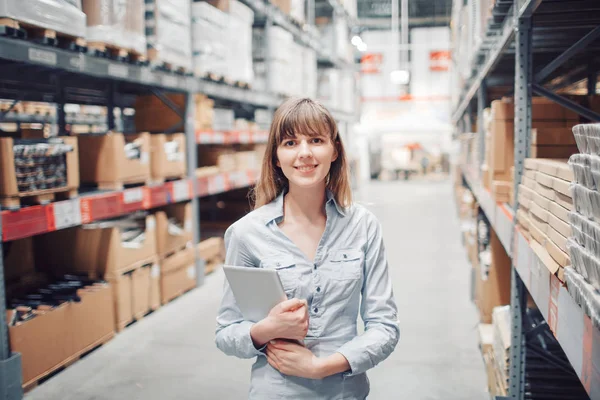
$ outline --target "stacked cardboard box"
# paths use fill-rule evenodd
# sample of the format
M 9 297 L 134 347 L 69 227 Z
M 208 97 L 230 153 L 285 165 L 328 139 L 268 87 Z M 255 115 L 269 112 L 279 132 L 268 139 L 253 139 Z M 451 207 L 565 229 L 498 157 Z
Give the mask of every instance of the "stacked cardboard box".
M 570 265 L 567 246 L 567 238 L 571 236 L 571 228 L 569 224 L 569 213 L 573 208 L 570 186 L 573 179 L 573 174 L 567 162 L 563 160 L 535 159 L 526 159 L 523 181 L 519 188 L 519 201 L 520 207 L 517 213 L 517 219 L 526 237 L 531 238 L 533 248 L 536 253 L 552 273 L 562 278 L 563 268 Z
M 150 136 L 151 150 L 150 161 L 151 159 L 151 176 L 153 181 L 164 181 L 169 178 L 180 178 L 186 176 L 186 145 L 185 134 L 180 133 L 174 134 L 155 134 Z
M 532 103 L 532 136 L 530 152 L 532 158 L 566 158 L 577 152 L 573 136 L 569 130 L 578 122 L 577 114 L 557 104 L 542 98 L 533 98 Z M 493 100 L 490 117 L 486 122 L 489 129 L 486 133 L 486 149 L 484 173 L 484 185 L 491 190 L 494 181 L 508 182 L 509 184 L 514 180 L 510 170 L 514 165 L 514 110 L 515 106 L 512 99 Z M 503 196 L 508 195 L 507 190 L 496 192 Z M 504 186 L 507 184 L 498 184 Z
M 235 82 L 235 81 L 252 84 L 254 79 L 253 60 L 253 55 L 252 51 L 253 45 L 253 32 L 252 27 L 254 20 L 254 13 L 251 8 L 236 0 L 229 0 L 229 24 L 227 32 L 228 41 L 227 52 L 228 78 Z
M 229 74 L 227 59 L 227 55 L 228 47 L 224 39 L 226 37 L 229 27 L 229 14 L 220 10 L 207 2 L 194 2 L 192 5 L 192 12 L 193 20 L 192 24 L 193 38 L 194 73 L 198 76 L 204 76 L 208 74 L 216 75 L 215 78 L 225 77 Z
M 510 306 L 494 307 L 492 314 L 493 338 L 493 349 L 498 391 L 497 395 L 505 396 L 508 392 L 509 374 L 509 354 L 511 343 L 511 319 Z
M 100 188 L 113 189 L 121 189 L 125 184 L 144 183 L 149 181 L 151 176 L 150 159 L 150 135 L 146 133 L 127 135 L 120 133 L 110 132 L 104 135 L 84 135 L 78 136 L 80 174 L 81 182 L 96 185 Z
M 113 300 L 115 312 L 115 323 L 117 331 L 123 330 L 129 323 L 141 318 L 151 310 L 157 309 L 160 304 L 158 293 L 159 278 L 157 260 L 156 233 L 156 221 L 154 216 L 139 217 L 132 216 L 124 218 L 103 221 L 74 228 L 56 231 L 36 238 L 36 263 L 42 269 L 56 273 L 81 273 L 93 278 L 100 278 L 109 282 L 113 288 Z
M 197 251 L 199 259 L 203 260 L 205 268 L 205 274 L 209 274 L 221 266 L 225 261 L 225 249 L 223 237 L 214 237 L 200 242 L 197 246 Z
M 160 99 L 155 96 L 138 96 L 134 105 L 135 111 L 135 129 L 139 132 L 159 132 L 172 131 L 174 127 L 179 125 L 183 128 L 183 120 L 176 112 L 164 104 Z M 195 129 L 213 129 L 214 109 L 214 101 L 208 98 L 204 95 L 194 94 L 195 120 Z M 167 96 L 179 109 L 184 110 L 186 105 L 185 95 L 181 94 L 170 94 Z

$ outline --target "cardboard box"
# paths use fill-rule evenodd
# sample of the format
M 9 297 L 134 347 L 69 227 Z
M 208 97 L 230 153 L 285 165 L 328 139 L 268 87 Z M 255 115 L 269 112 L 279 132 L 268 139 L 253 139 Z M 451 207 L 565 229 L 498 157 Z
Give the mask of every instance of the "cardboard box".
M 555 202 L 550 202 L 549 205 L 549 212 L 565 223 L 570 223 L 569 220 L 568 213 L 569 215 L 569 210 L 563 207 L 559 204 Z
M 291 11 L 291 0 L 272 0 L 272 4 L 279 8 L 281 11 L 287 15 L 289 15 Z
M 555 196 L 555 192 L 553 188 L 552 187 L 548 187 L 539 183 L 540 182 L 536 182 L 535 185 L 534 191 L 537 193 L 550 200 L 554 200 Z
M 574 180 L 573 172 L 570 166 L 568 165 L 567 160 L 551 159 L 538 159 L 538 165 L 539 171 L 551 176 L 570 182 Z
M 566 237 L 571 237 L 572 233 L 570 224 L 562 221 L 555 216 L 551 214 L 549 214 L 548 218 L 548 222 L 550 226 L 563 236 Z
M 108 281 L 114 289 L 113 304 L 115 317 L 113 323 L 117 331 L 122 331 L 128 324 L 132 322 L 134 318 L 133 305 L 133 284 L 132 273 L 135 271 L 130 271 L 121 275 L 107 278 Z
M 558 192 L 555 192 L 554 200 L 556 203 L 570 211 L 574 211 L 573 201 L 571 197 Z
M 544 145 L 545 146 L 575 146 L 576 142 L 571 128 L 567 127 L 560 127 L 556 128 L 542 128 L 532 129 L 531 136 L 531 145 L 536 146 Z
M 520 208 L 517 212 L 517 220 L 522 226 L 525 230 L 529 231 L 530 229 L 531 221 L 527 214 L 528 213 L 521 209 Z
M 125 184 L 136 183 L 144 183 L 150 180 L 150 137 L 148 133 L 144 133 L 132 135 L 126 135 L 111 132 L 105 135 L 84 135 L 78 137 L 80 149 L 79 155 L 81 182 L 97 184 L 101 188 L 117 189 Z M 138 150 L 126 151 L 125 145 L 136 146 Z
M 18 280 L 23 276 L 35 272 L 33 238 L 29 237 L 23 239 L 2 243 L 2 251 L 4 271 L 4 279 L 7 284 Z
M 523 197 L 528 199 L 532 199 L 535 192 L 531 189 L 527 187 L 523 184 L 522 184 L 520 185 L 519 186 L 519 193 L 523 195 Z
M 547 235 L 550 242 L 551 240 L 555 246 L 556 245 L 565 255 L 568 254 L 567 243 L 567 238 L 563 236 L 553 228 L 549 227 L 547 231 Z M 560 260 L 554 257 L 553 258 L 560 264 Z M 562 265 L 565 266 L 567 265 Z
M 536 205 L 540 207 L 544 210 L 548 210 L 549 208 L 549 203 L 552 201 L 534 192 L 533 195 L 532 202 Z M 531 206 L 530 209 L 532 208 Z
M 36 263 L 41 269 L 57 272 L 82 272 L 94 277 L 107 278 L 120 276 L 125 272 L 133 270 L 145 264 L 151 264 L 156 256 L 156 223 L 154 215 L 150 215 L 145 218 L 145 239 L 138 248 L 124 247 L 121 241 L 121 231 L 118 227 L 98 228 L 79 227 L 61 230 L 44 235 L 36 237 Z
M 73 137 L 60 137 L 64 144 L 69 145 L 73 147 L 73 151 L 68 152 L 65 156 L 66 176 L 66 184 L 64 187 L 26 192 L 19 191 L 16 172 L 14 152 L 14 138 L 2 137 L 0 141 L 0 196 L 5 197 L 17 197 L 25 195 L 45 194 L 50 193 L 62 192 L 78 188 L 80 184 L 79 163 L 79 149 L 77 139 Z
M 536 171 L 534 170 L 526 169 L 524 172 L 523 176 L 528 178 L 529 179 L 535 180 L 536 178 Z
M 543 245 L 535 241 L 530 241 L 530 245 L 535 254 L 537 255 L 540 260 L 548 269 L 552 274 L 556 274 L 560 267 L 549 254 Z
M 150 136 L 151 150 L 151 176 L 153 180 L 164 180 L 168 178 L 184 177 L 186 174 L 186 143 L 185 134 L 181 133 L 173 134 L 155 134 Z
M 546 249 L 552 258 L 559 266 L 563 267 L 571 265 L 569 256 L 564 252 L 551 240 L 546 240 Z
M 175 127 L 180 125 L 183 130 L 183 119 L 173 110 L 167 106 L 159 99 L 153 95 L 148 96 L 137 96 L 135 104 L 135 127 L 138 132 L 156 132 L 161 133 L 167 131 L 172 131 Z M 214 105 L 214 101 L 201 94 L 196 94 L 193 99 L 195 108 L 195 129 L 213 130 Z M 180 110 L 185 110 L 186 104 L 186 98 L 184 94 L 168 94 L 167 96 Z M 228 9 L 228 0 L 223 0 L 227 5 Z
M 23 385 L 27 386 L 43 377 L 49 372 L 75 360 L 80 355 L 100 344 L 104 343 L 114 336 L 114 314 L 111 302 L 112 289 L 108 284 L 78 291 L 82 301 L 78 303 L 65 303 L 51 310 L 44 312 L 37 312 L 38 316 L 28 321 L 9 327 L 11 350 L 21 354 Z
M 570 189 L 571 183 L 570 181 L 566 181 L 558 178 L 552 178 L 552 186 L 555 191 L 567 197 L 572 197 L 571 191 Z
M 537 184 L 535 180 L 528 178 L 524 176 L 522 179 L 522 182 L 525 187 L 533 191 L 537 190 L 536 189 L 536 186 Z
M 540 243 L 544 243 L 547 239 L 546 232 L 548 228 L 548 224 L 545 223 L 532 214 L 529 215 L 530 219 L 529 232 L 534 239 Z
M 477 270 L 478 281 L 476 284 L 476 302 L 480 312 L 481 322 L 486 323 L 491 323 L 493 307 L 510 304 L 511 261 L 495 232 L 491 230 L 490 238 L 491 258 L 491 266 L 488 277 L 485 281 L 481 279 L 481 274 Z
M 537 171 L 539 163 L 539 160 L 537 159 L 531 158 L 527 158 L 526 160 L 525 158 L 524 165 L 526 170 L 530 170 Z
M 131 272 L 132 294 L 132 315 L 134 319 L 139 320 L 150 311 L 151 278 L 151 267 L 141 268 L 141 267 Z
M 224 239 L 220 237 L 215 237 L 200 242 L 197 246 L 198 257 L 203 260 L 208 261 L 216 259 L 224 261 L 225 259 L 225 250 Z
M 539 183 L 547 187 L 552 188 L 553 186 L 552 182 L 552 177 L 546 174 L 539 171 L 537 171 L 535 176 L 536 176 L 535 180 Z
M 510 191 L 511 182 L 499 181 L 493 181 L 492 188 L 492 196 L 496 202 L 506 203 L 510 202 Z
M 186 246 L 193 238 L 192 204 L 188 202 L 186 203 L 177 203 L 168 205 L 157 210 L 155 214 L 156 222 L 156 235 L 157 251 L 160 258 L 164 258 L 169 254 L 177 251 Z M 178 226 L 183 227 L 183 231 L 169 229 L 169 221 L 172 217 L 176 220 Z
M 194 248 L 187 248 L 161 261 L 161 301 L 163 305 L 196 286 L 196 275 L 195 252 Z
M 579 153 L 578 147 L 574 145 L 568 146 L 537 146 L 531 145 L 530 156 L 534 158 L 569 158 L 571 155 Z
M 531 112 L 533 121 L 554 121 L 569 120 L 574 124 L 570 126 L 576 125 L 579 120 L 578 114 L 560 105 L 542 97 L 532 97 L 532 108 Z M 501 100 L 492 101 L 491 107 L 494 119 L 513 120 L 515 116 L 515 105 L 512 98 L 504 98 Z

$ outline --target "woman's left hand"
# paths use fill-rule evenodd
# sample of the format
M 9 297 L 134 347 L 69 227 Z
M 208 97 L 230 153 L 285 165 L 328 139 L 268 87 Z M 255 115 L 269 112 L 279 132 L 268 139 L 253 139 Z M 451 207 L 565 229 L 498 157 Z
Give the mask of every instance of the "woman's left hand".
M 267 346 L 266 353 L 269 364 L 283 374 L 293 376 L 310 379 L 322 379 L 321 366 L 320 359 L 313 354 L 310 350 L 298 344 L 279 340 L 275 340 L 270 342 Z

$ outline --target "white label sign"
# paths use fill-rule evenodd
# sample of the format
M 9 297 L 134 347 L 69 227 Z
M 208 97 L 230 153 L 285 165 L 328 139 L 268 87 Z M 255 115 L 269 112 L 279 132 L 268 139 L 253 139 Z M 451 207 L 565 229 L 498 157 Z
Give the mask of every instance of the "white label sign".
M 195 265 L 192 265 L 187 268 L 187 275 L 189 279 L 195 279 L 196 277 L 196 269 Z
M 28 54 L 31 61 L 53 66 L 57 65 L 57 54 L 51 51 L 41 50 L 33 48 L 29 48 Z
M 142 152 L 140 155 L 140 163 L 144 164 L 148 164 L 149 162 L 149 153 L 147 152 Z
M 124 203 L 128 204 L 132 203 L 141 202 L 143 201 L 143 192 L 142 188 L 136 188 L 132 189 L 128 189 L 124 191 L 123 200 L 124 198 Z
M 108 69 L 108 75 L 121 78 L 127 78 L 129 75 L 129 70 L 127 66 L 125 65 L 113 64 L 109 64 Z
M 241 132 L 239 136 L 239 141 L 240 143 L 245 144 L 250 143 L 250 133 L 248 132 Z
M 154 278 L 158 278 L 160 275 L 160 266 L 157 264 L 153 264 L 151 268 L 151 277 Z
M 72 200 L 57 202 L 53 204 L 53 211 L 55 222 L 56 229 L 63 229 L 69 227 L 76 226 L 81 224 L 81 214 L 80 199 L 72 199 Z
M 186 200 L 190 198 L 190 193 L 188 181 L 184 180 L 179 180 L 181 181 L 175 181 L 173 184 L 173 196 L 175 201 L 179 201 Z

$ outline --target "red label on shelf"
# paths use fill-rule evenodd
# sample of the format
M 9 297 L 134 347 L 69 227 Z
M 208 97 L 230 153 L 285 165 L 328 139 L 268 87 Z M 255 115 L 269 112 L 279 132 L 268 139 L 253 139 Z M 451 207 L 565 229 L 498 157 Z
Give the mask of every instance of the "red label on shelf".
M 197 191 L 196 195 L 199 197 L 203 197 L 208 195 L 209 193 L 209 188 L 208 177 L 202 177 L 197 179 Z
M 143 208 L 147 209 L 157 207 L 168 204 L 169 201 L 168 194 L 170 183 L 169 184 L 157 186 L 149 187 L 145 190 L 145 195 Z
M 47 206 L 34 206 L 19 210 L 14 212 L 10 211 L 4 211 L 1 213 L 2 219 L 2 227 L 3 241 L 7 241 L 14 240 L 47 232 L 49 232 Z
M 191 181 L 186 179 L 181 180 L 177 181 L 171 183 L 172 196 L 171 197 L 174 202 L 178 202 L 190 199 L 192 190 Z
M 122 212 L 127 213 L 137 211 L 143 209 L 144 195 L 145 188 L 139 187 L 141 188 L 126 189 L 121 193 L 122 201 Z
M 560 290 L 560 281 L 554 275 L 550 275 L 550 285 L 549 308 L 549 318 L 548 323 L 550 328 L 556 337 L 557 334 L 558 312 L 558 298 Z
M 123 213 L 121 205 L 121 193 L 112 193 L 110 194 L 102 195 L 91 197 L 85 197 L 81 198 L 81 206 L 82 222 L 83 224 L 98 220 L 114 217 Z

